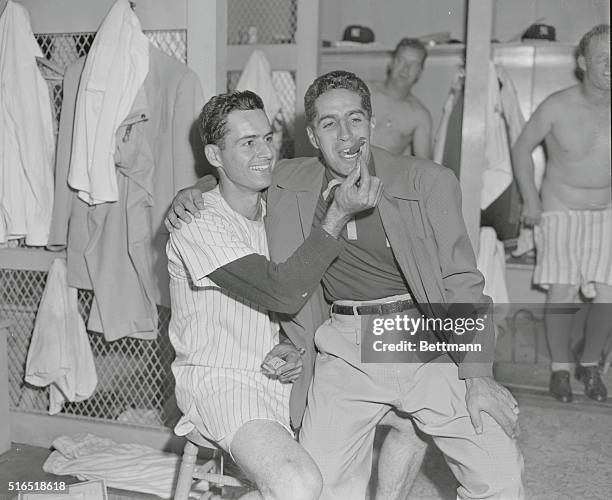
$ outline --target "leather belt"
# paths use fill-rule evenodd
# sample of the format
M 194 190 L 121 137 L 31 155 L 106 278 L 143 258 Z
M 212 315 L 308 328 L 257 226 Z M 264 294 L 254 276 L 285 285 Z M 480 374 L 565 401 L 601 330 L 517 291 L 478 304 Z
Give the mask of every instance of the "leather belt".
M 332 313 L 343 315 L 370 315 L 377 314 L 382 315 L 401 312 L 416 307 L 416 304 L 411 300 L 401 300 L 396 302 L 386 303 L 381 303 L 361 305 L 351 306 L 352 305 L 333 304 L 331 309 Z

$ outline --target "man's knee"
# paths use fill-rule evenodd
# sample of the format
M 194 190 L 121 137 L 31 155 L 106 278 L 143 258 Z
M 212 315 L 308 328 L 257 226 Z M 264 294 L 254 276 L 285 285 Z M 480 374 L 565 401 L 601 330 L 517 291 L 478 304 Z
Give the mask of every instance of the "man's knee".
M 323 483 L 321 474 L 314 463 L 308 465 L 288 460 L 280 466 L 274 475 L 278 480 L 272 481 L 261 489 L 262 496 L 267 500 L 284 500 L 288 499 L 301 500 L 317 500 L 321 493 Z

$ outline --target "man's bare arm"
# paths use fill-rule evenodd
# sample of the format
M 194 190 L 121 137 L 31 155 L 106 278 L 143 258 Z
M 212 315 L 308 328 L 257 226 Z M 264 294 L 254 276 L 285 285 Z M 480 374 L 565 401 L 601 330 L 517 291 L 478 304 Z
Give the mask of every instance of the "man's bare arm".
M 522 220 L 528 227 L 539 223 L 541 212 L 541 203 L 534 179 L 534 168 L 531 153 L 541 143 L 552 128 L 551 103 L 548 98 L 537 108 L 524 128 L 512 149 L 512 165 L 523 201 Z
M 413 156 L 423 159 L 433 159 L 432 138 L 432 121 L 431 116 L 428 110 L 422 109 L 419 115 L 418 124 L 413 134 L 412 151 Z

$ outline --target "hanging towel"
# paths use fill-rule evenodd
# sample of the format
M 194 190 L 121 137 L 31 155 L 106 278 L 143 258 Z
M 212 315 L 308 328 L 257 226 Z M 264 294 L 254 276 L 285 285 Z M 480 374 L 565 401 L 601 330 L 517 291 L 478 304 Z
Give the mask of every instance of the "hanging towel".
M 49 413 L 53 415 L 61 410 L 64 401 L 83 401 L 92 395 L 97 384 L 94 360 L 83 320 L 78 312 L 77 289 L 68 287 L 66 265 L 64 259 L 55 259 L 48 273 L 47 282 L 37 314 L 33 333 L 27 357 L 25 381 L 33 385 L 43 387 L 51 384 L 50 393 Z
M 236 87 L 237 90 L 249 90 L 254 92 L 260 96 L 264 104 L 265 111 L 273 131 L 273 144 L 278 156 L 280 152 L 283 132 L 281 122 L 282 118 L 281 113 L 281 104 L 275 89 L 270 65 L 265 55 L 262 51 L 255 49 L 249 58 L 242 72 Z
M 269 63 L 264 53 L 260 50 L 255 49 L 250 56 L 242 72 L 236 87 L 237 90 L 249 90 L 254 92 L 262 98 L 267 116 L 272 125 L 281 108 L 280 101 L 277 95 L 273 82 L 271 68 Z
M 491 297 L 495 305 L 503 305 L 509 303 L 509 299 L 506 282 L 505 271 L 505 253 L 503 243 L 498 240 L 495 230 L 491 227 L 480 227 L 479 249 L 477 263 L 478 270 L 482 273 L 485 279 L 485 284 L 483 293 Z M 499 323 L 502 318 L 496 314 L 495 320 Z
M 0 244 L 11 240 L 25 237 L 27 245 L 42 246 L 47 244 L 53 204 L 53 183 L 54 138 L 50 96 L 47 85 L 37 66 L 36 57 L 42 57 L 42 52 L 33 35 L 28 11 L 21 5 L 9 0 L 0 19 Z
M 75 475 L 80 479 L 104 479 L 108 487 L 156 495 L 162 498 L 171 498 L 174 488 L 174 481 L 180 458 L 174 454 L 161 452 L 147 446 L 131 443 L 119 443 L 90 434 L 80 434 L 73 436 L 61 436 L 54 440 L 53 445 L 55 449 L 44 463 L 42 468 L 45 472 L 61 475 Z
M 115 135 L 117 129 L 127 116 L 134 102 L 137 93 L 144 81 L 149 69 L 149 41 L 142 32 L 139 20 L 130 7 L 128 0 L 117 0 L 102 23 L 89 51 L 81 77 L 78 92 L 74 120 L 73 137 L 68 184 L 77 191 L 79 198 L 91 205 L 117 201 L 119 197 L 114 159 L 116 142 Z

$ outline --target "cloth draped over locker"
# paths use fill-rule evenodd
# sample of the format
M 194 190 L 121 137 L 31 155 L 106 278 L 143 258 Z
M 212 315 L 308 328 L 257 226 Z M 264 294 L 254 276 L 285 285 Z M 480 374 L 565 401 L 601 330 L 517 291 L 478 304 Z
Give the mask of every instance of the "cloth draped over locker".
M 168 280 L 165 247 L 168 236 L 163 223 L 164 216 L 176 192 L 197 180 L 196 142 L 192 142 L 194 121 L 204 102 L 198 76 L 185 65 L 144 40 L 139 21 L 126 0 L 118 0 L 102 23 L 86 59 L 82 58 L 66 69 L 63 85 L 63 102 L 57 143 L 55 192 L 49 249 L 67 249 L 68 282 L 70 286 L 93 290 L 94 298 L 88 324 L 90 330 L 104 333 L 106 340 L 111 341 L 126 336 L 148 339 L 156 338 L 158 320 L 157 305 L 169 306 Z
M 241 91 L 248 90 L 254 92 L 260 96 L 263 102 L 265 111 L 273 131 L 273 143 L 278 154 L 280 151 L 283 131 L 281 122 L 282 118 L 281 109 L 281 103 L 274 84 L 273 77 L 270 64 L 263 51 L 256 49 L 250 55 L 244 68 L 236 85 L 236 89 Z
M 52 415 L 60 412 L 65 401 L 79 402 L 89 398 L 93 393 L 97 384 L 97 378 L 94 358 L 83 320 L 78 311 L 77 290 L 68 286 L 66 265 L 63 259 L 55 259 L 48 272 L 46 286 L 37 313 L 31 342 L 28 351 L 25 374 L 25 380 L 30 384 L 42 387 L 50 385 L 49 400 L 49 413 Z
M 45 246 L 48 238 L 53 202 L 53 166 L 54 144 L 53 125 L 49 89 L 38 68 L 36 58 L 42 56 L 42 52 L 33 34 L 28 11 L 21 5 L 12 1 L 8 1 L 0 18 L 0 246 L 11 240 L 25 238 L 25 243 L 30 246 Z

